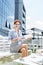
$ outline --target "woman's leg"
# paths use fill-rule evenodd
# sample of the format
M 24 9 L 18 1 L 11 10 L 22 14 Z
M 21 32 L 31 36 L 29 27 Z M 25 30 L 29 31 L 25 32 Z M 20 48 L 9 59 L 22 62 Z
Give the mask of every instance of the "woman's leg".
M 20 50 L 22 53 L 22 57 L 24 57 L 28 56 L 28 46 L 23 44 L 20 49 Z

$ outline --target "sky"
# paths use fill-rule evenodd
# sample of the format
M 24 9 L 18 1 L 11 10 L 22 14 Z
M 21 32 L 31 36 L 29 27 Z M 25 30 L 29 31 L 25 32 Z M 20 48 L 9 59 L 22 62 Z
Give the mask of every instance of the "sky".
M 43 0 L 23 0 L 25 6 L 26 12 L 26 29 L 30 29 L 34 27 L 39 29 L 43 30 Z

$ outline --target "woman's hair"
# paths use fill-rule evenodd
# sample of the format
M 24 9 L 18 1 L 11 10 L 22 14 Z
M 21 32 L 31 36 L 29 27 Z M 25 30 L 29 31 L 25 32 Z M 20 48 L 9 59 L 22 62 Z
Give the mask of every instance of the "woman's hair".
M 16 24 L 18 22 L 21 24 L 20 20 L 14 20 L 14 24 Z

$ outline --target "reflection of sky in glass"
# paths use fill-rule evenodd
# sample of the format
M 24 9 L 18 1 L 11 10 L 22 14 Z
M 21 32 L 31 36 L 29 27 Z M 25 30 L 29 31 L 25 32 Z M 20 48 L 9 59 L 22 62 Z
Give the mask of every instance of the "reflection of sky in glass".
M 0 0 L 0 26 L 5 26 L 6 19 L 7 21 L 7 22 L 11 24 L 11 23 L 14 19 L 15 18 L 11 19 L 13 18 L 8 18 L 8 16 L 14 16 L 14 0 L 13 1 L 11 0 Z

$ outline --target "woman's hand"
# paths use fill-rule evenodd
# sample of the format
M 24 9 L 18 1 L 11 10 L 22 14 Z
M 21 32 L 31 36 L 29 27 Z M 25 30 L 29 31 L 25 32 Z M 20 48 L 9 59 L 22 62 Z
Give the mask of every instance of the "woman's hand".
M 18 41 L 22 39 L 21 37 L 16 38 L 18 39 Z
M 31 40 L 33 38 L 27 38 L 24 40 Z
M 21 37 L 16 37 L 18 38 L 14 38 L 12 41 L 12 42 L 16 42 L 22 39 Z

